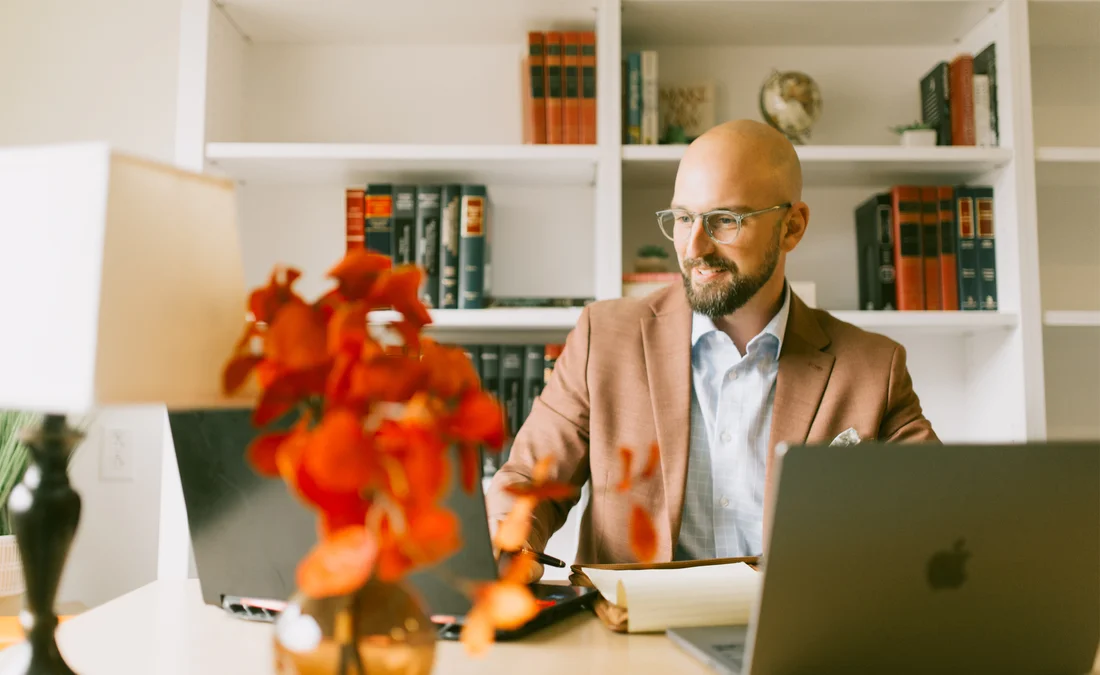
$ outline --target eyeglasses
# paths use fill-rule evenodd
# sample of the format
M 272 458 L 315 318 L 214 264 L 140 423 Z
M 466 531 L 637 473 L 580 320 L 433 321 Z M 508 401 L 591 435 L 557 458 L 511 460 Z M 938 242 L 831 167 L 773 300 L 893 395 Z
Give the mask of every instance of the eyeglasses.
M 726 210 L 716 210 L 703 213 L 696 213 L 683 209 L 669 209 L 656 212 L 659 227 L 666 238 L 672 240 L 688 235 L 697 218 L 702 218 L 705 231 L 716 242 L 722 244 L 730 244 L 738 237 L 744 220 L 750 217 L 785 208 L 792 207 L 790 202 L 759 210 L 745 213 L 738 213 Z

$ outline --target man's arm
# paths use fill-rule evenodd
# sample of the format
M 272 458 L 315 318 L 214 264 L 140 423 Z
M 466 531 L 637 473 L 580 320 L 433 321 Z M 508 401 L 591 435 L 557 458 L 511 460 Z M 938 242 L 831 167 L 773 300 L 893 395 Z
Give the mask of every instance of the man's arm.
M 897 345 L 892 356 L 886 408 L 881 425 L 879 439 L 885 441 L 922 442 L 940 443 L 929 422 L 924 416 L 919 400 L 912 386 L 912 381 L 906 365 L 906 352 L 903 346 Z
M 486 496 L 488 515 L 491 529 L 508 514 L 515 499 L 503 489 L 510 484 L 530 484 L 535 464 L 545 456 L 553 456 L 547 480 L 572 484 L 578 487 L 578 498 L 560 501 L 541 501 L 535 509 L 528 544 L 534 550 L 542 552 L 552 534 L 564 524 L 569 511 L 579 499 L 579 489 L 589 478 L 589 396 L 587 381 L 590 335 L 589 308 L 585 306 L 574 329 L 569 333 L 562 352 L 556 362 L 550 379 L 535 402 L 525 422 L 515 435 L 508 461 L 495 473 Z

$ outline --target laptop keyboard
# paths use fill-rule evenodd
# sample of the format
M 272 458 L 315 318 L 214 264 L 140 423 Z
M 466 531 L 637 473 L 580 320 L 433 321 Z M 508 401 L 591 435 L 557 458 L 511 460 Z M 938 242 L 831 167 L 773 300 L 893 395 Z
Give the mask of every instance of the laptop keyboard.
M 265 622 L 275 622 L 285 604 L 277 601 L 264 601 L 241 598 L 233 596 L 223 596 L 222 603 L 223 609 L 235 617 L 246 620 Z

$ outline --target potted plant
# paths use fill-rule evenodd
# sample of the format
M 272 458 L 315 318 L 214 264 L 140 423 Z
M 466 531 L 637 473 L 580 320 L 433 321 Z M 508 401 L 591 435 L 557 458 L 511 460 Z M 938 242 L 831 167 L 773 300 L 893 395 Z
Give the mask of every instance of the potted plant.
M 8 501 L 13 490 L 21 481 L 30 462 L 30 450 L 21 440 L 21 432 L 25 429 L 37 427 L 41 416 L 37 413 L 15 410 L 1 410 L 0 415 L 0 599 L 21 595 L 25 589 L 20 557 L 9 514 Z
M 900 145 L 907 147 L 922 147 L 935 146 L 937 143 L 937 130 L 928 123 L 915 121 L 909 124 L 897 125 L 891 128 L 892 131 L 900 136 Z
M 667 268 L 668 261 L 670 256 L 666 249 L 658 245 L 648 244 L 640 247 L 637 252 L 634 265 L 635 269 L 635 273 L 661 273 L 669 271 Z

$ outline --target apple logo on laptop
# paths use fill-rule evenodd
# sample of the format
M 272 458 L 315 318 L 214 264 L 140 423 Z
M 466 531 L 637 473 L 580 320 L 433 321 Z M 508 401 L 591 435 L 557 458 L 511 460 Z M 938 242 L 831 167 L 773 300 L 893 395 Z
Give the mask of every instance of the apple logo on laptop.
M 927 579 L 930 587 L 934 590 L 959 588 L 967 579 L 965 567 L 967 561 L 971 554 L 965 548 L 965 543 L 964 539 L 958 539 L 951 549 L 937 552 L 929 559 L 927 566 Z

